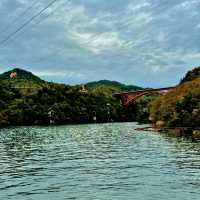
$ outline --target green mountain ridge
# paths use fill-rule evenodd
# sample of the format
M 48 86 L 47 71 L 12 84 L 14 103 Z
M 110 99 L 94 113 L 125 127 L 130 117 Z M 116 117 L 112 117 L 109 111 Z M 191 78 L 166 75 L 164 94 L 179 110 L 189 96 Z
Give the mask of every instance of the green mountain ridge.
M 137 111 L 135 112 L 131 109 L 130 111 L 126 111 L 121 107 L 120 102 L 113 97 L 113 93 L 128 89 L 134 90 L 140 87 L 134 86 L 127 86 L 118 82 L 105 80 L 86 84 L 84 92 L 82 85 L 69 86 L 71 85 L 48 82 L 43 80 L 31 73 L 20 69 L 14 69 L 0 75 L 0 127 L 6 126 L 25 125 L 47 125 L 51 123 L 58 124 L 67 124 L 90 123 L 96 122 L 99 123 L 111 121 L 114 122 L 131 121 L 136 120 L 139 115 L 134 113 L 139 113 L 140 107 L 137 107 Z M 14 72 L 16 72 L 12 78 L 9 76 Z
M 92 89 L 96 89 L 106 87 L 108 87 L 114 90 L 121 91 L 125 91 L 138 90 L 142 89 L 141 87 L 134 85 L 127 85 L 116 81 L 104 80 L 99 80 L 101 81 L 97 81 L 86 83 L 86 88 Z
M 1 74 L 0 75 L 0 80 L 8 81 L 8 80 L 17 85 L 17 86 L 21 86 L 21 85 L 25 86 L 28 85 L 30 86 L 31 84 L 35 86 L 39 85 L 40 86 L 45 83 L 48 84 L 49 82 L 43 80 L 39 77 L 30 72 L 23 69 L 17 68 L 10 70 Z M 94 90 L 103 91 L 106 93 L 111 93 L 115 92 L 137 90 L 142 89 L 141 87 L 133 85 L 127 85 L 116 81 L 104 80 L 99 80 L 101 81 L 97 81 L 86 83 L 85 85 L 87 90 Z M 17 76 L 13 78 L 10 78 L 11 73 L 14 73 L 12 72 L 16 72 Z M 57 83 L 51 83 L 54 84 L 59 84 Z

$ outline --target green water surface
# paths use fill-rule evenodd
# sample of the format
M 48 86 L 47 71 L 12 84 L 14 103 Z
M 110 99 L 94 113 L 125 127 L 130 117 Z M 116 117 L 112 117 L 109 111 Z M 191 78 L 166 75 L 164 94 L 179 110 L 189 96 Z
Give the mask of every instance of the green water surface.
M 132 123 L 120 123 L 118 124 L 103 124 L 41 127 L 22 127 L 3 129 L 0 130 L 0 200 L 69 200 L 177 200 L 200 200 L 200 142 L 182 138 L 172 138 L 156 132 L 136 131 L 135 129 L 143 126 Z

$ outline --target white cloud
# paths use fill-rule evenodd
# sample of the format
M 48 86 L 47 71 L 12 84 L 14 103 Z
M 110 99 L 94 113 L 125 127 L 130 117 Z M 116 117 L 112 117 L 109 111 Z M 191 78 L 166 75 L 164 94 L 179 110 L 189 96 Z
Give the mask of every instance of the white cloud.
M 88 1 L 76 0 L 72 1 L 60 0 L 39 17 L 36 21 L 24 29 L 23 36 L 21 32 L 14 41 L 8 43 L 7 48 L 0 48 L 1 61 L 1 65 L 6 64 L 7 68 L 13 65 L 30 66 L 28 69 L 43 76 L 53 77 L 55 76 L 64 78 L 67 76 L 75 80 L 83 80 L 91 78 L 96 79 L 110 78 L 127 82 L 144 80 L 147 81 L 144 77 L 148 75 L 148 79 L 156 83 L 162 80 L 168 82 L 174 82 L 178 80 L 173 78 L 172 74 L 178 74 L 180 77 L 187 67 L 194 66 L 199 62 L 200 58 L 199 36 L 198 32 L 200 27 L 199 23 L 200 13 L 196 11 L 200 8 L 200 1 L 196 0 L 170 1 L 166 0 L 160 1 L 141 0 L 121 1 L 117 5 L 116 0 L 102 1 Z M 24 9 L 30 6 L 30 2 L 26 0 L 13 0 L 13 2 L 21 2 L 21 7 L 17 9 L 10 3 L 6 3 L 7 7 L 1 7 L 3 0 L 0 3 L 0 12 L 0 21 L 2 26 L 9 23 L 9 19 L 2 13 L 12 11 L 12 16 L 16 16 Z M 45 0 L 39 3 L 24 16 L 28 18 L 36 12 L 38 7 L 43 8 L 48 2 Z M 24 19 L 21 22 L 17 23 L 15 29 Z M 33 60 L 40 60 L 36 62 Z
M 149 2 L 142 0 L 138 3 L 134 3 L 136 2 L 128 4 L 127 9 L 129 12 L 136 12 L 140 11 L 149 7 L 151 7 L 151 6 L 150 2 Z
M 54 70 L 50 70 L 52 71 L 46 70 L 42 70 L 38 71 L 36 70 L 32 70 L 33 73 L 40 76 L 51 77 L 57 77 L 55 76 L 59 77 L 64 78 L 62 77 L 69 78 L 75 77 L 77 78 L 81 78 L 85 75 L 81 73 L 78 71 L 74 70 L 70 70 L 64 69 L 66 70 L 61 70 L 57 71 L 56 69 Z
M 178 6 L 176 7 L 184 9 L 189 10 L 194 6 L 197 4 L 199 4 L 199 0 L 187 0 L 185 1 L 181 2 L 183 3 L 178 4 Z
M 86 49 L 92 52 L 92 53 L 97 54 L 101 53 L 105 51 L 118 51 L 124 46 L 126 42 L 124 40 L 120 39 L 118 33 L 116 32 L 105 32 L 101 34 L 85 32 L 81 33 L 75 32 L 71 32 L 71 35 L 72 39 L 76 41 L 81 47 Z

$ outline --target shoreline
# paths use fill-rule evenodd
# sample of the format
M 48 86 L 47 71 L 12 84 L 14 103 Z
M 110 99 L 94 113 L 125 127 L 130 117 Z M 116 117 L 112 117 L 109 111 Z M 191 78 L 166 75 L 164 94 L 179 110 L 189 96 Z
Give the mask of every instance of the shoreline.
M 160 133 L 164 133 L 170 136 L 177 137 L 191 137 L 195 139 L 200 139 L 200 127 L 168 127 L 160 128 L 156 127 L 153 125 L 151 126 L 142 128 L 138 128 L 134 130 L 143 131 L 148 131 L 152 132 L 156 131 Z
M 171 136 L 180 137 L 191 137 L 195 139 L 200 139 L 200 127 L 170 127 L 166 128 L 162 128 L 158 130 L 158 132 L 165 133 L 166 133 Z

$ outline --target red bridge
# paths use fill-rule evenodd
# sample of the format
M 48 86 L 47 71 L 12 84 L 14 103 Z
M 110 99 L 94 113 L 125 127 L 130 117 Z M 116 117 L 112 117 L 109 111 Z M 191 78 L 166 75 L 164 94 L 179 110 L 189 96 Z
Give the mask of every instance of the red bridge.
M 125 107 L 129 106 L 132 102 L 134 102 L 139 98 L 142 96 L 146 95 L 147 94 L 159 94 L 163 95 L 169 92 L 175 88 L 176 87 L 169 87 L 165 88 L 149 89 L 147 89 L 135 91 L 126 92 L 116 93 L 112 96 L 115 97 L 115 98 L 120 100 L 121 104 Z

